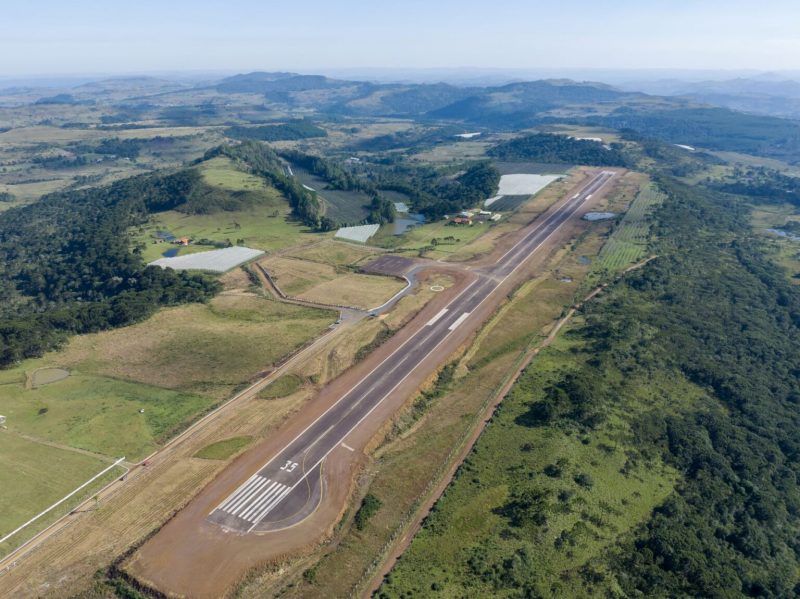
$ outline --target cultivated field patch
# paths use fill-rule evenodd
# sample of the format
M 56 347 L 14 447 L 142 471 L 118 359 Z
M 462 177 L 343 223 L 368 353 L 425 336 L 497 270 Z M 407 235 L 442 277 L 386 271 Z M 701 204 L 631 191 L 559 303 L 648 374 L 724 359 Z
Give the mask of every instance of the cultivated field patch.
M 596 268 L 612 272 L 616 272 L 630 265 L 643 258 L 646 254 L 650 236 L 651 214 L 652 210 L 663 201 L 664 196 L 652 183 L 643 186 L 618 226 L 611 235 L 598 256 Z

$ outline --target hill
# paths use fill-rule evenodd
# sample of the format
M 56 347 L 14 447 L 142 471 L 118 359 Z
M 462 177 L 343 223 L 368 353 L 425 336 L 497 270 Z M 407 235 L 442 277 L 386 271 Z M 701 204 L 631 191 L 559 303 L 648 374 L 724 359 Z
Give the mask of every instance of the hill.
M 59 345 L 71 334 L 91 332 L 126 325 L 147 317 L 160 306 L 208 299 L 217 290 L 217 282 L 205 276 L 146 266 L 137 248 L 132 249 L 128 231 L 133 227 L 145 224 L 151 214 L 172 210 L 188 214 L 210 214 L 227 211 L 239 211 L 256 206 L 273 207 L 277 195 L 274 190 L 233 184 L 225 180 L 205 160 L 185 169 L 131 177 L 108 186 L 50 194 L 34 204 L 8 210 L 0 215 L 0 358 L 1 367 L 25 358 L 36 356 Z M 242 168 L 248 168 L 255 155 L 230 151 Z M 222 149 L 206 158 L 224 154 Z

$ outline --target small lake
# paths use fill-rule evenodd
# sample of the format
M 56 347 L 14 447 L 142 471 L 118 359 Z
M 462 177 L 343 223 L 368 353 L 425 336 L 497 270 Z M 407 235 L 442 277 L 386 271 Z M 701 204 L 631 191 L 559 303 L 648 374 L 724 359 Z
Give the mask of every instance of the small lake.
M 582 218 L 591 222 L 595 221 L 599 221 L 611 219 L 617 216 L 617 214 L 612 212 L 587 212 Z
M 403 235 L 407 230 L 425 222 L 425 217 L 420 214 L 410 214 L 403 218 L 396 218 L 393 223 L 393 235 Z
M 176 238 L 173 234 L 168 231 L 162 230 L 158 230 L 155 232 L 155 236 L 165 241 L 171 242 L 176 240 Z
M 772 228 L 768 228 L 767 232 L 789 239 L 793 241 L 800 241 L 800 235 L 795 234 L 785 230 Z
M 169 258 L 177 256 L 180 248 L 170 248 L 163 252 L 161 256 Z

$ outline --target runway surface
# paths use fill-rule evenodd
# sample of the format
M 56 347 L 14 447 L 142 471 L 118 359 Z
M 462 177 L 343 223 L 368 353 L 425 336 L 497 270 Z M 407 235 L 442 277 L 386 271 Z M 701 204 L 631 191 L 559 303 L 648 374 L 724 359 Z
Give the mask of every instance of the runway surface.
M 523 237 L 492 265 L 474 271 L 478 276 L 420 329 L 355 385 L 334 404 L 224 500 L 209 514 L 208 519 L 228 530 L 241 533 L 264 532 L 291 525 L 312 511 L 321 494 L 319 468 L 329 453 L 341 446 L 348 450 L 347 437 L 389 395 L 456 330 L 467 322 L 479 306 L 557 230 L 616 174 L 611 171 L 600 171 L 583 189 L 568 200 L 556 211 L 533 223 Z

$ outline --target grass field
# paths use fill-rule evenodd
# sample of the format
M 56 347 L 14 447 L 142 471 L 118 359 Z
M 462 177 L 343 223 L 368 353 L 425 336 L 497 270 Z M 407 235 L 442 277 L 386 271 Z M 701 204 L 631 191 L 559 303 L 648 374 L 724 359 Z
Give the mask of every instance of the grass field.
M 3 508 L 0 512 L 0 537 L 4 536 L 75 489 L 107 467 L 110 463 L 97 457 L 42 444 L 21 437 L 11 432 L 0 431 L 0 504 Z M 115 469 L 57 508 L 52 512 L 0 545 L 0 556 L 4 555 L 51 522 L 68 511 L 120 473 L 121 469 Z
M 135 232 L 134 241 L 144 244 L 143 258 L 147 262 L 160 258 L 165 250 L 177 247 L 166 243 L 154 243 L 154 233 L 158 230 L 168 230 L 177 237 L 185 236 L 194 239 L 207 239 L 218 242 L 230 242 L 234 244 L 240 239 L 244 241 L 244 245 L 251 248 L 272 251 L 284 248 L 288 246 L 311 242 L 321 238 L 299 223 L 290 219 L 288 207 L 278 209 L 278 216 L 273 216 L 275 211 L 256 209 L 219 213 L 207 215 L 189 215 L 174 211 L 163 212 L 153 216 L 149 224 Z M 180 248 L 179 255 L 214 249 L 208 246 L 193 245 Z
M 196 458 L 212 460 L 226 460 L 238 453 L 250 444 L 253 439 L 251 436 L 240 436 L 219 441 L 211 444 L 203 448 L 194 454 Z
M 259 393 L 258 397 L 264 399 L 273 399 L 285 397 L 291 395 L 300 389 L 304 383 L 304 379 L 296 374 L 286 374 L 281 376 L 272 382 Z
M 393 229 L 391 224 L 382 226 L 378 233 L 368 242 L 376 246 L 391 249 L 418 252 L 423 249 L 425 256 L 434 259 L 448 258 L 489 230 L 493 225 L 486 223 L 476 223 L 470 226 L 466 225 L 461 226 L 449 225 L 447 220 L 442 219 L 437 221 L 414 227 L 402 235 L 397 236 L 392 233 Z M 437 245 L 433 248 L 431 243 L 433 239 L 437 239 Z
M 143 323 L 115 330 L 73 338 L 65 349 L 3 372 L 0 378 L 0 401 L 10 429 L 51 441 L 112 456 L 136 459 L 145 456 L 189 421 L 232 393 L 238 386 L 327 328 L 336 318 L 335 312 L 285 304 L 250 294 L 222 294 L 207 305 L 191 305 L 163 310 Z M 65 367 L 73 374 L 67 379 L 35 389 L 26 389 L 26 372 L 44 366 Z
M 401 281 L 392 277 L 378 276 L 354 273 L 325 263 L 274 256 L 259 262 L 265 267 L 281 290 L 289 296 L 313 302 L 351 306 L 367 309 L 379 306 L 403 288 L 405 284 Z
M 610 237 L 601 251 L 596 262 L 596 269 L 611 273 L 617 272 L 645 257 L 650 236 L 650 212 L 664 200 L 664 196 L 652 183 L 642 187 L 636 198 Z
M 365 264 L 382 253 L 374 248 L 336 240 L 331 239 L 288 251 L 285 255 L 290 257 L 337 266 L 356 266 Z
M 212 402 L 211 398 L 93 374 L 74 374 L 66 380 L 37 389 L 27 389 L 22 385 L 3 385 L 0 389 L 0 401 L 7 417 L 9 430 L 49 441 L 114 457 L 125 457 L 135 461 L 153 451 L 169 432 L 186 420 L 210 406 Z
M 320 235 L 314 234 L 300 223 L 291 219 L 291 211 L 287 201 L 273 188 L 266 185 L 262 179 L 241 171 L 228 158 L 218 157 L 202 163 L 199 168 L 206 182 L 210 185 L 231 191 L 246 191 L 258 193 L 261 197 L 258 206 L 245 210 L 197 215 L 168 211 L 153 215 L 147 225 L 133 230 L 133 242 L 144 245 L 143 258 L 147 262 L 160 258 L 165 250 L 179 248 L 179 255 L 209 250 L 210 246 L 194 245 L 179 247 L 171 244 L 155 242 L 155 231 L 167 230 L 177 237 L 188 237 L 194 240 L 206 239 L 216 242 L 227 242 L 267 251 L 272 251 L 320 239 Z
M 780 229 L 790 222 L 800 222 L 800 212 L 793 206 L 789 204 L 760 204 L 752 207 L 751 221 L 756 232 L 764 237 L 766 243 L 771 251 L 771 256 L 774 261 L 785 269 L 791 282 L 796 285 L 800 285 L 800 242 L 792 239 L 779 237 L 767 231 L 768 227 Z
M 438 144 L 426 151 L 417 153 L 413 155 L 413 160 L 422 162 L 438 164 L 445 163 L 452 163 L 453 161 L 474 160 L 479 160 L 486 157 L 486 149 L 492 146 L 490 142 L 482 141 L 479 137 L 477 140 L 467 141 L 457 141 L 447 144 Z

